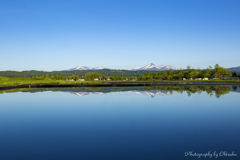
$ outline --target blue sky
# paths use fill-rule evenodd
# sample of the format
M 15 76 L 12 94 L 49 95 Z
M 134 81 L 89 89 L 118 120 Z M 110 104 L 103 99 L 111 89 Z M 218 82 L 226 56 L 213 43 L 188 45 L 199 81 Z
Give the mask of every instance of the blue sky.
M 177 67 L 185 68 L 189 65 L 195 68 L 205 68 L 210 65 L 214 66 L 217 62 L 220 66 L 229 67 L 233 67 L 240 66 L 240 0 L 168 0 L 69 0 L 0 0 L 0 70 L 61 70 L 72 68 L 81 65 L 91 67 L 96 67 L 100 66 L 109 68 L 122 69 L 126 69 L 145 66 L 149 63 L 153 63 L 157 65 L 171 65 Z

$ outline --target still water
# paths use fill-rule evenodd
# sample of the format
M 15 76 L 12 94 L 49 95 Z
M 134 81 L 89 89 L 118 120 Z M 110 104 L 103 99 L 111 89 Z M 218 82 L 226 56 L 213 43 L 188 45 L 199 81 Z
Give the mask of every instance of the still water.
M 207 159 L 224 159 L 228 160 L 233 159 L 240 159 L 240 90 L 239 86 L 206 86 L 172 87 L 119 87 L 87 88 L 61 88 L 35 89 L 16 91 L 6 91 L 0 95 L 0 160 L 117 160 L 162 160 Z

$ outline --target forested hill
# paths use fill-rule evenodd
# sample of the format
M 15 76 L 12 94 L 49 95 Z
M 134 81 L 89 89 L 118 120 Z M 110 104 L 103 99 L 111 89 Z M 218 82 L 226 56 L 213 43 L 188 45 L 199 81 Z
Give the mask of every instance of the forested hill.
M 240 66 L 238 67 L 236 67 L 228 68 L 230 72 L 236 71 L 234 72 L 240 72 Z
M 48 74 L 50 75 L 48 76 L 54 75 L 71 76 L 74 74 L 74 75 L 83 76 L 88 73 L 90 73 L 94 72 L 99 73 L 106 76 L 128 76 L 126 77 L 135 76 L 141 76 L 139 75 L 148 72 L 146 71 L 138 71 L 120 70 L 115 70 L 104 69 L 100 70 L 83 70 L 65 71 L 54 71 L 50 72 L 44 71 L 38 71 L 34 70 L 28 71 L 20 71 L 22 72 L 14 71 L 0 71 L 0 76 L 3 77 L 34 77 L 44 76 Z

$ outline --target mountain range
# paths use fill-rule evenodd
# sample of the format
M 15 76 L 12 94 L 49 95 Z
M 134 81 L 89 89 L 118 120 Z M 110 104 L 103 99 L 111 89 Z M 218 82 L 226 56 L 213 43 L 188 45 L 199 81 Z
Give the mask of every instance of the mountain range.
M 139 67 L 132 69 L 130 70 L 136 71 L 137 70 L 141 70 L 154 71 L 167 70 L 171 69 L 175 70 L 179 70 L 180 68 L 175 67 L 168 65 L 160 65 L 158 66 L 152 63 L 151 63 L 147 65 L 146 66 L 141 68 Z
M 108 68 L 98 67 L 92 68 L 83 66 L 79 66 L 68 70 L 65 71 L 81 70 L 97 70 L 106 69 Z
M 132 71 L 155 71 L 168 70 L 172 68 L 174 70 L 178 70 L 181 68 L 174 67 L 170 65 L 159 65 L 159 66 L 152 63 L 149 64 L 143 67 L 137 67 L 133 69 L 127 69 L 125 70 Z M 83 66 L 79 66 L 71 69 L 65 70 L 68 71 L 85 70 L 100 70 L 104 69 L 115 70 L 115 69 L 106 68 L 102 67 L 96 67 L 92 68 Z M 234 67 L 228 68 L 231 73 L 233 71 L 240 72 L 240 66 L 236 67 Z
M 152 63 L 149 64 L 143 67 L 137 67 L 133 69 L 129 69 L 127 70 L 134 71 L 140 70 L 149 71 L 156 71 L 167 70 L 171 69 L 175 70 L 179 70 L 180 68 L 175 67 L 168 65 L 159 65 L 159 66 Z M 110 68 L 98 67 L 92 68 L 83 66 L 79 66 L 68 70 L 66 71 L 81 70 L 95 70 L 108 69 Z
M 234 67 L 228 68 L 230 72 L 236 71 L 234 72 L 240 72 L 240 66 L 236 67 Z

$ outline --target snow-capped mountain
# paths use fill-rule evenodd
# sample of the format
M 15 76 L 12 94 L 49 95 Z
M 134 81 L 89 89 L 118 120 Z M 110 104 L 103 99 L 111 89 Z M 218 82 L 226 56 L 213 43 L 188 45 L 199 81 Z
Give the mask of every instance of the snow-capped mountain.
M 143 67 L 142 68 L 138 67 L 134 69 L 131 69 L 135 71 L 138 70 L 142 70 L 155 71 L 164 70 L 168 70 L 172 68 L 174 70 L 179 70 L 180 68 L 175 67 L 168 65 L 160 65 L 158 66 L 152 63 L 148 64 L 147 66 Z
M 153 71 L 168 70 L 172 68 L 174 70 L 179 70 L 180 68 L 175 67 L 168 65 L 162 65 L 158 66 L 152 63 L 148 64 L 147 66 L 140 68 L 142 67 L 137 67 L 133 69 L 127 69 L 130 70 L 135 71 L 140 70 Z M 80 66 L 76 67 L 65 71 L 81 70 L 99 70 L 104 69 L 108 69 L 110 68 L 98 67 L 92 68 L 83 66 Z
M 68 70 L 66 71 L 79 70 L 96 70 L 107 69 L 102 67 L 98 67 L 92 68 L 83 66 L 79 66 Z

